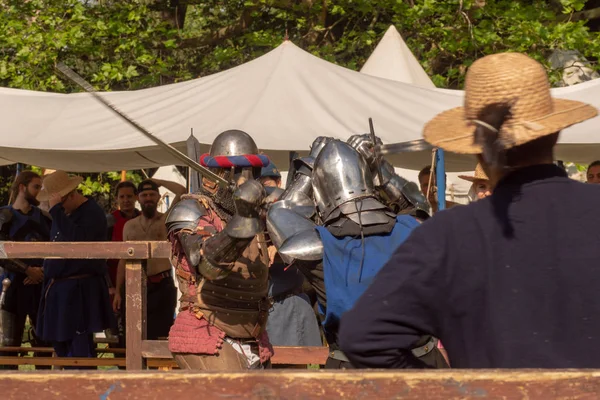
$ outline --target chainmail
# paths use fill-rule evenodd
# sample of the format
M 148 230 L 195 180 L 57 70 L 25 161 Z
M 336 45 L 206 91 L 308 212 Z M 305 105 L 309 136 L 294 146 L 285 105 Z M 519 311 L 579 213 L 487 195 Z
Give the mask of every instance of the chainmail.
M 235 212 L 235 206 L 233 200 L 233 193 L 227 188 L 219 187 L 216 193 L 213 194 L 203 188 L 200 189 L 199 193 L 205 197 L 208 201 L 211 207 L 219 217 L 226 222 L 230 220 Z

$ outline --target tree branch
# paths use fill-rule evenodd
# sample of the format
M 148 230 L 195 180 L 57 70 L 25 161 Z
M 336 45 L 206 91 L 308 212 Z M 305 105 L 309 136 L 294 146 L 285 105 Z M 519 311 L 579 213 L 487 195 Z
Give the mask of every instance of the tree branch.
M 592 9 L 588 10 L 581 11 L 570 14 L 564 14 L 557 17 L 557 21 L 562 21 L 560 22 L 569 21 L 575 22 L 581 20 L 592 20 L 600 18 L 600 6 Z
M 250 7 L 245 9 L 239 19 L 236 23 L 222 28 L 218 30 L 211 35 L 204 37 L 190 38 L 181 40 L 178 47 L 183 48 L 200 47 L 214 45 L 219 43 L 241 33 L 249 27 L 253 19 L 252 14 L 258 7 Z

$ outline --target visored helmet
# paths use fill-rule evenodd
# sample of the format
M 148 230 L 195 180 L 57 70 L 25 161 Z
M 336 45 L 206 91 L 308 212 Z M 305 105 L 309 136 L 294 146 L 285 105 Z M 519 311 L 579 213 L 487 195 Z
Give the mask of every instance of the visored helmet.
M 326 144 L 315 161 L 313 173 L 313 187 L 315 200 L 322 220 L 326 222 L 334 210 L 346 203 L 374 196 L 373 180 L 370 169 L 365 160 L 357 151 L 348 144 L 339 140 L 334 140 Z

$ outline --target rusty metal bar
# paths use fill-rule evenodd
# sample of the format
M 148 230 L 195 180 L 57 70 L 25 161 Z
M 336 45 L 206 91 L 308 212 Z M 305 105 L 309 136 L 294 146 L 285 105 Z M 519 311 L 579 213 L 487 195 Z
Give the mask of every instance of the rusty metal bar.
M 146 362 L 142 354 L 142 341 L 146 339 L 146 326 L 147 322 L 146 307 L 146 272 L 140 260 L 134 260 L 126 262 L 126 285 L 125 289 L 126 321 L 126 366 L 127 370 L 141 370 L 146 368 Z

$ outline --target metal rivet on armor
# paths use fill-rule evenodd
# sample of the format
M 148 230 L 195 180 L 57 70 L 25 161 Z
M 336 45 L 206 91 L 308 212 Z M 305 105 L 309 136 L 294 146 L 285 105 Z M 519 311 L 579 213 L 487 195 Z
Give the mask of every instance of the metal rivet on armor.
M 225 296 L 228 297 L 228 294 L 226 292 Z
M 129 247 L 127 250 L 127 254 L 130 256 L 133 256 L 134 254 L 135 253 L 133 248 Z

